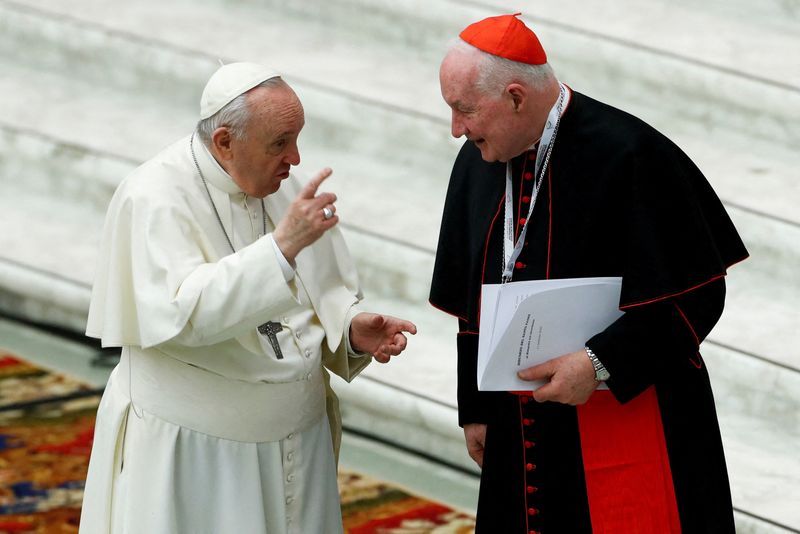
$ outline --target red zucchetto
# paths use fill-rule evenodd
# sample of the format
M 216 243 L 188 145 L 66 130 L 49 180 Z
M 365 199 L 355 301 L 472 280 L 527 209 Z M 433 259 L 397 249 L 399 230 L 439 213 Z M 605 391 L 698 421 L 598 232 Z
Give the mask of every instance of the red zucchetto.
M 517 13 L 513 15 L 505 15 L 486 18 L 467 27 L 460 33 L 460 38 L 466 42 L 485 52 L 514 61 L 535 65 L 540 65 L 547 62 L 547 56 L 537 36 L 522 21 L 517 18 L 522 13 Z

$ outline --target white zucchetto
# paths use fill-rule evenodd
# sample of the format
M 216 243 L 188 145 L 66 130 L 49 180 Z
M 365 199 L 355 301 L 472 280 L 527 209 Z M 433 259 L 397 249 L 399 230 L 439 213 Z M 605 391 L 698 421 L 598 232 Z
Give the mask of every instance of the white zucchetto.
M 200 119 L 206 119 L 212 116 L 238 96 L 267 80 L 273 78 L 280 77 L 280 74 L 269 68 L 255 63 L 243 62 L 237 62 L 222 66 L 211 76 L 205 87 L 201 97 L 200 106 Z

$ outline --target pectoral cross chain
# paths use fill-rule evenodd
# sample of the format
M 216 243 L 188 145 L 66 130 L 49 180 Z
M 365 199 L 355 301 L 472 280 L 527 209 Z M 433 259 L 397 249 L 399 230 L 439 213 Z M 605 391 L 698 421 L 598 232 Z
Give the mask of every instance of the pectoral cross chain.
M 278 322 L 269 321 L 259 326 L 258 329 L 259 333 L 267 337 L 275 353 L 277 359 L 283 359 L 283 355 L 277 338 L 277 333 L 283 330 L 282 325 Z

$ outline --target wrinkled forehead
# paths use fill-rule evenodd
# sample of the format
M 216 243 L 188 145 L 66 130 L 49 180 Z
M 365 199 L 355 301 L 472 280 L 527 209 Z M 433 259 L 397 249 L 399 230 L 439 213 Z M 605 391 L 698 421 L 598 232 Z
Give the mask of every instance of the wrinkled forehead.
M 248 93 L 248 104 L 251 110 L 253 118 L 270 130 L 277 134 L 290 133 L 298 133 L 304 127 L 304 110 L 301 102 L 295 93 L 288 85 L 283 84 L 272 87 L 257 88 Z

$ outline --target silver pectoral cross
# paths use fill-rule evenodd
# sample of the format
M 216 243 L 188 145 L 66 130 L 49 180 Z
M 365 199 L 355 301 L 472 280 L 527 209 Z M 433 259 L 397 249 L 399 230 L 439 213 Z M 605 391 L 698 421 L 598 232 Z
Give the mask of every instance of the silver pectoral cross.
M 267 337 L 275 353 L 277 359 L 283 359 L 283 355 L 277 338 L 277 333 L 283 330 L 282 325 L 278 322 L 269 321 L 259 326 L 258 329 L 259 333 Z

